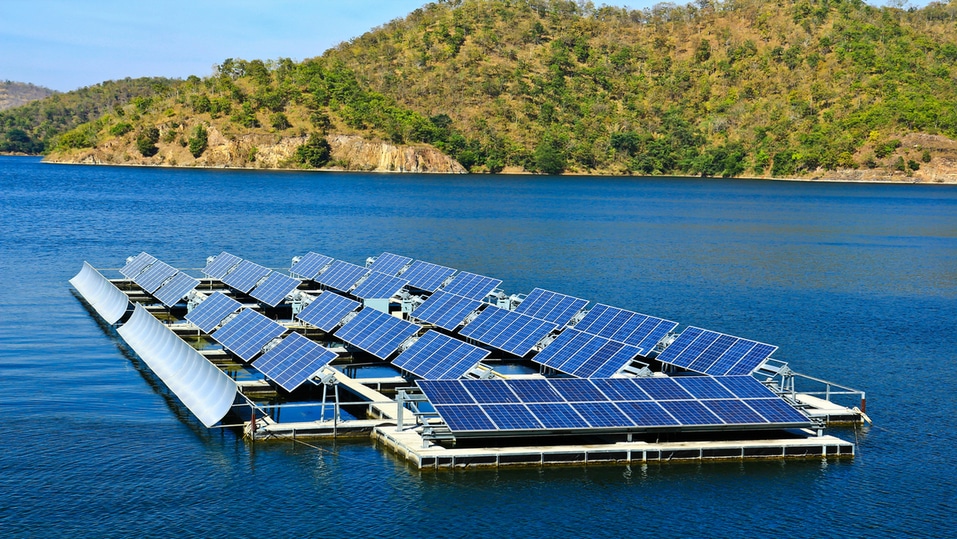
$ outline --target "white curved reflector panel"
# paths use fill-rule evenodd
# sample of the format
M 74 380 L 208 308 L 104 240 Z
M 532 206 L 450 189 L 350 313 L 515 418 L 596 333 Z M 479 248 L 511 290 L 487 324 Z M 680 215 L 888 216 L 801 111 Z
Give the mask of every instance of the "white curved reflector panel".
M 151 369 L 199 420 L 207 427 L 212 427 L 226 415 L 233 403 L 238 389 L 233 380 L 175 334 L 140 305 L 136 304 L 134 312 L 128 322 L 117 331 Z
M 87 262 L 84 262 L 84 266 L 76 276 L 69 281 L 84 298 L 108 324 L 114 324 L 121 318 L 128 308 L 129 300 L 127 296 Z

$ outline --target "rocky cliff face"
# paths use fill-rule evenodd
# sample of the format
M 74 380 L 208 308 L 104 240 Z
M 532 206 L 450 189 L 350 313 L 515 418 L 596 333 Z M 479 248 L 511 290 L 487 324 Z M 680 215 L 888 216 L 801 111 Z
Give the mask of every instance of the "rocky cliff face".
M 144 157 L 137 151 L 132 135 L 108 141 L 98 147 L 48 155 L 46 161 L 61 163 L 144 165 L 165 166 L 272 169 L 281 168 L 297 168 L 294 159 L 297 148 L 306 141 L 306 136 L 283 136 L 271 134 L 246 134 L 233 137 L 227 136 L 213 125 L 208 129 L 208 148 L 197 159 L 192 156 L 183 142 L 189 135 L 185 127 L 164 138 L 170 142 L 158 142 L 159 151 L 154 157 Z M 433 147 L 425 145 L 395 145 L 381 141 L 372 141 L 351 135 L 331 135 L 327 137 L 332 149 L 330 162 L 326 170 L 353 170 L 358 171 L 465 174 L 467 170 L 455 160 Z

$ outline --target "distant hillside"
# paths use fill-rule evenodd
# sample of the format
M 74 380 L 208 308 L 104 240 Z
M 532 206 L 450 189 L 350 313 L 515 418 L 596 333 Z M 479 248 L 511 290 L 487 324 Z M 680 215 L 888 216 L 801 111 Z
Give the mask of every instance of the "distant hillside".
M 172 91 L 180 81 L 163 78 L 146 78 L 128 79 L 106 82 L 65 93 L 56 93 L 21 106 L 0 112 L 0 151 L 34 154 L 44 153 L 54 137 L 87 122 L 94 120 L 118 106 L 124 105 L 137 97 L 166 95 Z
M 35 100 L 41 99 L 55 93 L 53 90 L 27 83 L 7 81 L 0 81 L 0 111 L 20 106 Z

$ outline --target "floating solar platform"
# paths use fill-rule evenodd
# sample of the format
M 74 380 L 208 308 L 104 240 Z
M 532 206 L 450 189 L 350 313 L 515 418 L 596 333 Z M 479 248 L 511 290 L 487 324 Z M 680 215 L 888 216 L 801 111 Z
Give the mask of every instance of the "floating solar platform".
M 328 333 L 332 332 L 347 315 L 359 307 L 361 303 L 329 291 L 324 291 L 298 314 L 297 318 Z
M 644 355 L 650 353 L 659 342 L 671 331 L 677 326 L 677 322 L 671 321 L 602 304 L 597 304 L 573 327 L 577 330 L 604 337 L 638 347 Z
M 177 303 L 199 285 L 200 281 L 181 271 L 176 274 L 160 288 L 153 293 L 154 297 L 169 308 Z
M 130 279 L 134 278 L 150 265 L 154 263 L 157 259 L 151 255 L 145 252 L 142 252 L 131 259 L 119 270 L 121 274 Z
M 248 260 L 242 260 L 233 270 L 221 279 L 223 283 L 243 293 L 248 293 L 265 277 L 271 273 L 271 270 Z
M 357 281 L 369 273 L 370 269 L 340 260 L 334 260 L 330 266 L 313 280 L 329 288 L 344 292 L 350 291 Z
M 587 305 L 588 301 L 579 298 L 545 290 L 537 287 L 527 296 L 514 311 L 552 322 L 560 326 L 564 326 L 573 318 Z
M 603 337 L 582 332 L 575 329 L 566 328 L 558 337 L 532 358 L 532 361 L 561 372 L 582 378 L 603 378 L 612 376 L 631 363 L 641 353 L 639 348 Z
M 351 292 L 352 295 L 364 299 L 382 298 L 385 299 L 391 298 L 403 288 L 408 282 L 407 280 L 376 271 L 373 271 L 366 279 L 359 283 L 357 287 Z
M 749 374 L 762 365 L 778 347 L 695 327 L 688 327 L 656 358 L 661 362 L 692 371 L 715 376 Z
M 146 292 L 151 294 L 161 287 L 166 281 L 175 275 L 178 271 L 177 269 L 164 262 L 157 260 L 138 275 L 133 278 L 134 282 L 142 288 Z
M 242 308 L 242 304 L 220 292 L 216 292 L 205 299 L 185 315 L 185 318 L 206 333 L 209 333 L 227 317 Z
M 501 280 L 467 272 L 462 272 L 457 275 L 446 285 L 442 289 L 443 292 L 451 293 L 474 299 L 483 299 L 501 284 Z
M 460 335 L 522 357 L 529 353 L 533 347 L 559 326 L 554 323 L 550 322 L 519 313 L 491 306 L 485 309 L 472 321 L 460 331 Z
M 489 355 L 489 351 L 437 332 L 433 330 L 429 330 L 406 350 L 399 354 L 393 361 L 393 365 L 424 379 L 455 379 L 464 376 L 478 363 Z
M 251 296 L 266 305 L 273 307 L 277 305 L 289 294 L 299 286 L 300 281 L 291 277 L 278 272 L 271 272 L 266 279 L 250 292 Z
M 432 292 L 439 288 L 447 279 L 455 273 L 455 269 L 422 261 L 415 261 L 403 272 L 401 273 L 401 277 L 409 281 L 409 286 L 425 291 Z
M 657 378 L 479 380 L 420 380 L 416 382 L 455 436 L 481 435 L 486 436 L 598 432 L 633 432 L 681 430 L 735 430 L 802 428 L 811 424 L 805 415 L 749 376 L 709 378 L 708 382 L 692 379 L 701 377 Z
M 290 268 L 290 273 L 301 277 L 305 279 L 313 279 L 335 259 L 331 257 L 314 252 L 310 252 L 303 256 L 294 264 Z
M 369 267 L 370 270 L 393 276 L 398 275 L 401 270 L 406 267 L 412 262 L 412 258 L 386 252 L 377 257 Z
M 352 345 L 381 359 L 385 359 L 399 348 L 402 343 L 414 335 L 422 328 L 418 325 L 398 318 L 377 310 L 369 308 L 364 308 L 352 319 L 335 332 L 335 336 Z
M 221 279 L 243 260 L 239 257 L 224 251 L 207 264 L 207 266 L 202 270 L 205 275 L 215 279 Z
M 483 301 L 440 291 L 436 291 L 423 303 L 413 311 L 412 317 L 450 331 L 454 330 L 464 322 L 467 317 L 481 307 Z
M 249 361 L 258 354 L 269 342 L 283 334 L 286 328 L 263 315 L 250 309 L 243 309 L 240 313 L 217 330 L 211 334 L 211 337 L 244 361 Z
M 336 358 L 336 354 L 298 333 L 292 333 L 281 341 L 274 347 L 253 362 L 253 366 L 266 376 L 288 392 L 292 392 L 317 372 Z

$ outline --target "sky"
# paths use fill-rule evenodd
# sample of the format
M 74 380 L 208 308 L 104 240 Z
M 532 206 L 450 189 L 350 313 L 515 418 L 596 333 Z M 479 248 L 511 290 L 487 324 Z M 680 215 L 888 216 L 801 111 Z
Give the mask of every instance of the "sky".
M 263 59 L 291 58 L 297 61 L 321 55 L 326 50 L 427 4 L 426 0 L 9 0 L 0 0 L 0 80 L 30 83 L 60 91 L 67 91 L 109 80 L 150 76 L 185 78 L 190 75 L 207 76 L 226 58 Z M 641 9 L 656 4 L 659 0 L 599 1 L 593 3 Z M 915 0 L 912 4 L 924 3 L 928 0 Z

